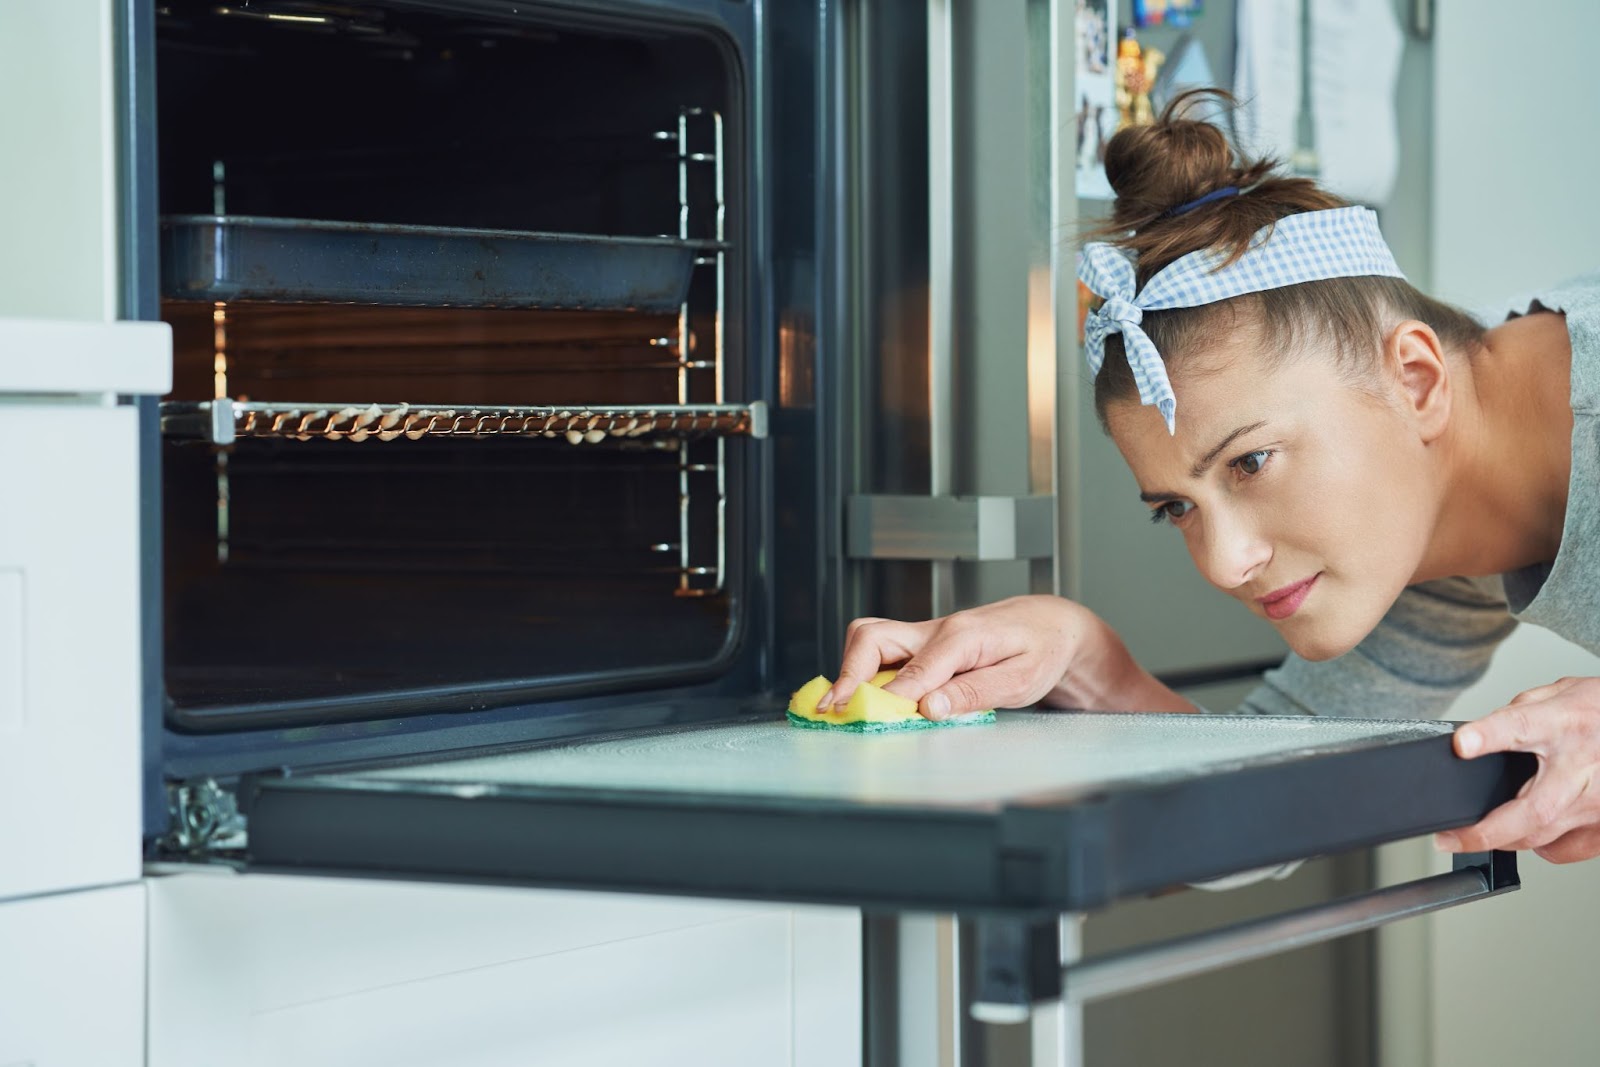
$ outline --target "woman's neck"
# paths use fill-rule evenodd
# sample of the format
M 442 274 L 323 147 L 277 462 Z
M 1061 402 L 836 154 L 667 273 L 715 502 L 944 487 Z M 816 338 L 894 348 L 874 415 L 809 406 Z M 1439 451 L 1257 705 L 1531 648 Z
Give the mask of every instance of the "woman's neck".
M 1446 466 L 1448 474 L 1424 577 L 1495 574 L 1555 559 L 1564 525 L 1571 460 L 1570 343 L 1564 316 L 1539 312 L 1508 321 L 1488 331 L 1486 348 L 1472 357 L 1469 380 L 1459 382 L 1455 402 L 1463 405 Z

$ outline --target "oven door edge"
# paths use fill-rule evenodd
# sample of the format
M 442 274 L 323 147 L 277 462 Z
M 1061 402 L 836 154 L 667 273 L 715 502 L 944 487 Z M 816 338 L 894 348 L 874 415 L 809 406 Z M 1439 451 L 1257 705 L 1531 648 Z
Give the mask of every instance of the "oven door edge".
M 1294 739 L 1280 755 L 1223 762 L 1206 769 L 1045 793 L 1009 792 L 982 800 L 889 798 L 880 787 L 913 744 L 906 736 L 790 738 L 774 779 L 816 777 L 806 763 L 826 752 L 861 759 L 866 746 L 883 745 L 886 763 L 862 762 L 887 777 L 852 778 L 834 790 L 793 793 L 781 785 L 729 791 L 718 784 L 665 786 L 650 764 L 668 754 L 712 750 L 707 766 L 724 768 L 774 739 L 754 740 L 770 725 L 648 732 L 613 743 L 645 786 L 619 786 L 603 767 L 595 786 L 525 770 L 570 757 L 564 747 L 465 766 L 429 765 L 312 776 L 254 776 L 241 783 L 239 815 L 247 831 L 223 858 L 247 870 L 689 895 L 933 912 L 1039 914 L 1088 911 L 1150 892 L 1317 855 L 1329 855 L 1471 823 L 1511 797 L 1534 770 L 1532 758 L 1514 754 L 1469 762 L 1454 757 L 1449 732 L 1426 738 L 1336 745 Z M 1004 712 L 1001 727 L 969 727 L 940 738 L 954 748 L 965 730 L 995 730 L 996 748 L 1039 742 L 1022 733 L 1008 739 Z M 1255 731 L 1272 725 L 1248 718 L 1240 728 Z

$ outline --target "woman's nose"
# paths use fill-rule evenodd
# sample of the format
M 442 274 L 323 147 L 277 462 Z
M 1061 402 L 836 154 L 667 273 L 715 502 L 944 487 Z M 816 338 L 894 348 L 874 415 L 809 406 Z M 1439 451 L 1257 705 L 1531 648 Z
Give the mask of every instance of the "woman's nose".
M 1220 521 L 1208 522 L 1202 534 L 1204 544 L 1197 546 L 1196 561 L 1204 577 L 1215 586 L 1226 591 L 1235 590 L 1259 575 L 1271 558 L 1271 544 L 1248 523 L 1235 518 L 1225 518 Z

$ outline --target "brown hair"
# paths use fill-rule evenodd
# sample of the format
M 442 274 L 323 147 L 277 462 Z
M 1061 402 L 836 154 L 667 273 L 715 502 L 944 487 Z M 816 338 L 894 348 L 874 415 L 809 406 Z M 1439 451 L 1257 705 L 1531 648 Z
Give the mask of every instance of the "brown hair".
M 1136 256 L 1138 286 L 1185 254 L 1209 248 L 1227 253 L 1230 264 L 1245 252 L 1255 232 L 1290 214 L 1348 206 L 1309 179 L 1283 176 L 1275 159 L 1247 159 L 1235 152 L 1218 126 L 1184 115 L 1236 106 L 1233 96 L 1219 89 L 1187 91 L 1170 101 L 1154 124 L 1123 129 L 1110 140 L 1105 159 L 1108 178 L 1117 195 L 1111 219 L 1085 235 L 1113 243 Z M 1484 344 L 1485 329 L 1466 312 L 1426 296 L 1401 278 L 1355 277 L 1307 282 L 1195 307 L 1145 312 L 1141 325 L 1171 370 L 1217 334 L 1244 326 L 1275 340 L 1265 355 L 1276 361 L 1301 350 L 1301 342 L 1312 337 L 1331 337 L 1339 366 L 1356 383 L 1368 383 L 1386 325 L 1412 318 L 1431 326 L 1446 348 L 1471 354 Z M 1095 380 L 1095 407 L 1104 427 L 1108 406 L 1138 394 L 1119 334 L 1106 338 L 1104 365 Z M 1174 210 L 1231 185 L 1240 192 L 1178 213 Z

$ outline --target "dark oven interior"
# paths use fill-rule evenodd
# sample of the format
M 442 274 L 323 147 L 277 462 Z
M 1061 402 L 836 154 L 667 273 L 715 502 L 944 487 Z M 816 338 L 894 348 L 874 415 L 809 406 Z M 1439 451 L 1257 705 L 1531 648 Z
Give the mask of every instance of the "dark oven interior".
M 176 1 L 159 5 L 156 24 L 162 315 L 174 328 L 175 388 L 163 403 L 164 673 L 171 720 L 181 728 L 225 729 L 240 712 L 278 711 L 284 724 L 392 714 L 397 695 L 424 696 L 430 711 L 490 707 L 546 695 L 646 686 L 715 674 L 737 644 L 747 438 L 762 434 L 762 407 L 750 404 L 743 335 L 738 71 L 724 41 L 697 28 L 611 24 L 436 8 L 283 2 L 231 6 Z

